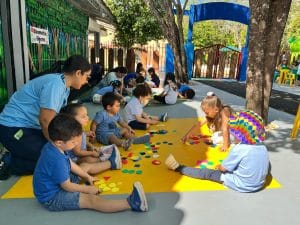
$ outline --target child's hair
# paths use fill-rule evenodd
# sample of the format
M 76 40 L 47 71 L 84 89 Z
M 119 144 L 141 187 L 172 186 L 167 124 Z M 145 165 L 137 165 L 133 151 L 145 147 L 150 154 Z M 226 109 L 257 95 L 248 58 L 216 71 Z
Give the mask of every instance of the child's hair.
M 70 104 L 69 104 L 65 106 L 62 109 L 61 107 L 60 113 L 68 115 L 74 117 L 76 116 L 79 108 L 84 107 L 82 104 L 78 103 L 72 103 Z
M 136 73 L 140 73 L 143 69 L 143 65 L 140 61 L 139 63 L 137 63 L 136 69 Z
M 116 88 L 120 88 L 122 86 L 122 82 L 118 80 L 115 80 L 110 82 L 110 86 L 114 87 L 113 88 L 113 92 Z
M 151 95 L 152 93 L 151 89 L 148 84 L 145 83 L 137 85 L 135 89 L 133 91 L 133 95 L 137 98 L 141 97 L 145 97 Z
M 167 82 L 170 80 L 175 84 L 176 84 L 176 81 L 174 73 L 168 72 L 166 75 L 164 83 L 164 86 L 170 83 Z
M 153 67 L 151 67 L 148 69 L 148 73 L 153 74 L 155 74 L 155 71 Z
M 145 77 L 141 75 L 139 75 L 136 79 L 136 84 L 141 84 L 145 82 Z
M 109 92 L 105 94 L 102 97 L 102 104 L 104 109 L 106 110 L 108 106 L 113 106 L 116 101 L 120 102 L 121 101 L 119 95 L 118 97 L 115 93 L 111 92 Z
M 214 125 L 216 131 L 219 130 L 220 130 L 221 124 L 221 112 L 225 107 L 230 113 L 231 115 L 232 111 L 231 107 L 226 105 L 226 106 L 222 104 L 221 100 L 212 92 L 208 92 L 206 98 L 205 96 L 201 103 L 201 107 L 206 106 L 207 106 L 210 108 L 218 108 L 218 113 L 215 118 L 206 117 L 208 125 Z
M 183 93 L 184 97 L 185 95 L 187 99 L 192 99 L 195 95 L 195 91 L 193 89 L 189 89 L 184 92 Z
M 81 125 L 77 120 L 72 117 L 65 114 L 57 114 L 51 121 L 48 127 L 49 138 L 53 141 L 63 141 L 65 142 L 69 140 L 74 137 L 76 137 L 82 134 L 83 130 Z
M 109 72 L 117 72 L 123 74 L 127 74 L 127 68 L 125 67 L 117 67 L 113 69 Z

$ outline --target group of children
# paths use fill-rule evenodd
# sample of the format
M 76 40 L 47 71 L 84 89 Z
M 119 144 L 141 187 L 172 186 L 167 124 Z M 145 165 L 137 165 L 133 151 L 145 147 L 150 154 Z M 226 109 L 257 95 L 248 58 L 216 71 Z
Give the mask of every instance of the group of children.
M 140 182 L 134 182 L 132 194 L 126 199 L 118 200 L 107 200 L 98 196 L 99 191 L 92 183 L 97 180 L 93 175 L 109 169 L 117 170 L 122 168 L 121 156 L 118 147 L 128 150 L 132 144 L 148 143 L 150 139 L 149 134 L 139 137 L 135 136 L 134 129 L 147 130 L 151 125 L 167 120 L 167 112 L 160 117 L 149 115 L 143 111 L 143 107 L 148 104 L 152 96 L 152 91 L 148 84 L 142 83 L 135 87 L 132 98 L 124 108 L 126 123 L 119 114 L 122 97 L 112 89 L 105 93 L 99 93 L 104 110 L 97 113 L 92 121 L 89 132 L 83 132 L 82 127 L 87 125 L 89 121 L 87 110 L 83 105 L 76 103 L 65 106 L 61 111 L 51 122 L 48 129 L 50 141 L 44 147 L 34 173 L 33 184 L 35 195 L 40 203 L 49 210 L 57 211 L 88 208 L 104 212 L 115 212 L 130 209 L 143 212 L 148 210 L 146 197 Z M 262 117 L 251 111 L 245 111 L 237 113 L 233 113 L 230 107 L 222 104 L 220 99 L 213 93 L 208 93 L 201 103 L 202 109 L 206 116 L 205 120 L 199 122 L 192 127 L 182 139 L 184 143 L 206 123 L 212 133 L 221 132 L 222 139 L 221 144 L 222 151 L 228 150 L 231 140 L 235 143 L 228 156 L 216 170 L 194 168 L 180 165 L 172 154 L 167 157 L 165 164 L 169 169 L 191 177 L 210 180 L 221 183 L 234 190 L 241 192 L 253 192 L 262 188 L 269 170 L 269 161 L 266 147 L 260 143 L 266 139 Z M 178 94 L 178 88 L 173 74 L 167 74 L 163 93 L 153 99 L 168 104 L 175 104 Z M 87 141 L 87 137 L 92 142 L 97 141 L 105 145 L 105 147 L 97 148 Z M 79 177 L 90 185 L 79 185 Z

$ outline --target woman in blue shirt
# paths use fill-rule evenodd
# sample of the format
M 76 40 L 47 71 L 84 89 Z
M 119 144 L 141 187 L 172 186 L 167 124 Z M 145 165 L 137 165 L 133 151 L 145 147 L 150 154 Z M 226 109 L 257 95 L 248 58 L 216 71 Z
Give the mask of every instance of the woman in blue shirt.
M 19 90 L 13 94 L 0 115 L 0 141 L 3 145 L 11 154 L 11 159 L 8 167 L 6 166 L 12 174 L 20 175 L 33 173 L 36 163 L 40 155 L 40 151 L 49 138 L 48 131 L 48 126 L 50 122 L 63 106 L 67 104 L 67 100 L 70 92 L 70 88 L 79 89 L 87 82 L 91 72 L 91 68 L 89 63 L 83 56 L 75 55 L 67 59 L 64 64 L 63 73 L 59 74 L 50 74 L 44 75 L 28 82 Z

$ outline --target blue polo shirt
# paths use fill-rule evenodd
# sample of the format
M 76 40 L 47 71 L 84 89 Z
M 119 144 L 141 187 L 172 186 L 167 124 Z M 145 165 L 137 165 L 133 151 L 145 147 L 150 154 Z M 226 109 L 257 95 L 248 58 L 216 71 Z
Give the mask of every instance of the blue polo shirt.
M 67 104 L 67 100 L 70 92 L 70 89 L 66 87 L 65 80 L 63 74 L 49 74 L 37 78 L 27 83 L 19 90 L 13 94 L 0 115 L 0 124 L 10 127 L 22 127 L 40 129 L 39 119 L 40 109 L 42 108 L 49 109 L 53 110 L 58 113 L 63 106 Z
M 62 189 L 60 185 L 70 178 L 71 167 L 70 162 L 68 155 L 64 154 L 51 143 L 49 141 L 43 148 L 39 159 L 36 166 L 33 176 L 33 185 L 34 193 L 39 202 L 43 203 L 48 201 L 55 197 L 56 194 Z
M 267 148 L 263 144 L 251 145 L 243 144 L 239 144 L 234 147 L 230 151 L 227 158 L 222 162 L 222 166 L 228 171 L 221 176 L 221 180 L 224 181 L 224 185 L 234 190 L 241 192 L 251 192 L 256 191 L 262 188 L 265 182 L 266 177 L 268 173 L 269 167 L 269 160 Z

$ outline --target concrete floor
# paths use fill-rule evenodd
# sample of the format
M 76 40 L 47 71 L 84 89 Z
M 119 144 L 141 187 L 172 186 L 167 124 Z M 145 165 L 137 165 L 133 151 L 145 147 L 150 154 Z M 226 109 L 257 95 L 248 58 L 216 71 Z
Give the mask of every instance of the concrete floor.
M 269 121 L 273 121 L 281 127 L 279 129 L 271 131 L 269 137 L 266 141 L 268 148 L 272 165 L 272 174 L 282 185 L 282 189 L 268 189 L 257 193 L 243 194 L 232 191 L 217 191 L 172 193 L 153 193 L 147 194 L 149 205 L 149 213 L 136 213 L 129 211 L 113 214 L 105 214 L 88 210 L 61 212 L 49 212 L 40 206 L 35 199 L 28 199 L 0 200 L 0 225 L 11 225 L 19 224 L 30 225 L 53 224 L 60 225 L 107 224 L 114 225 L 120 224 L 125 225 L 133 224 L 148 225 L 152 224 L 177 225 L 216 225 L 220 224 L 229 225 L 251 225 L 255 224 L 264 225 L 300 225 L 299 213 L 300 197 L 300 178 L 299 174 L 300 168 L 300 135 L 294 142 L 289 139 L 290 131 L 294 120 L 294 116 L 270 108 Z M 154 106 L 146 107 L 145 111 L 155 114 L 160 114 L 167 111 L 172 118 L 182 118 L 195 117 L 203 115 L 199 106 L 199 102 L 208 91 L 214 91 L 226 104 L 230 104 L 235 109 L 243 109 L 246 100 L 199 83 L 195 82 L 196 98 L 192 101 L 185 102 L 171 106 Z M 0 196 L 18 179 L 13 177 L 6 181 L 0 182 Z M 99 110 L 98 106 L 87 104 L 91 118 Z M 111 196 L 116 199 L 125 196 Z

